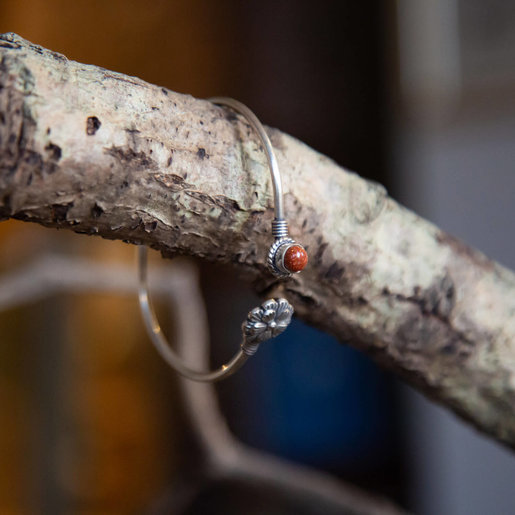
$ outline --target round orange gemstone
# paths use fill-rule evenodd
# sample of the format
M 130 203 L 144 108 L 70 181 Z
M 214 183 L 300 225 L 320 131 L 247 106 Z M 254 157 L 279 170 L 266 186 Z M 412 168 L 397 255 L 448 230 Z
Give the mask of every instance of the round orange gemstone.
M 286 269 L 293 273 L 299 272 L 304 269 L 307 264 L 308 260 L 308 256 L 305 250 L 302 246 L 298 245 L 293 245 L 287 249 L 284 255 L 284 265 Z

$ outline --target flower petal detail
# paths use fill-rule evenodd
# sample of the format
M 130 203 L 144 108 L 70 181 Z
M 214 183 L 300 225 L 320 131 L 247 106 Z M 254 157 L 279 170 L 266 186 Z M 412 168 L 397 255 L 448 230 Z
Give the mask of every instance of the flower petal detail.
M 260 307 L 254 308 L 248 315 L 247 319 L 242 326 L 244 337 L 248 343 L 260 343 L 276 336 L 283 332 L 290 323 L 293 312 L 292 306 L 284 299 L 269 299 L 263 303 Z

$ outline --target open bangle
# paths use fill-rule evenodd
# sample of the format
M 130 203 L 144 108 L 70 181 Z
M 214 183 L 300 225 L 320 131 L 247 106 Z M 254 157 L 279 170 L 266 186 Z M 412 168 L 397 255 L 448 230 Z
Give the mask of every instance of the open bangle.
M 259 344 L 282 333 L 290 323 L 294 308 L 283 298 L 266 300 L 262 305 L 251 310 L 242 326 L 242 342 L 239 349 L 230 361 L 213 371 L 197 371 L 187 366 L 169 345 L 162 331 L 149 296 L 147 274 L 147 246 L 138 246 L 138 255 L 139 303 L 145 325 L 150 338 L 159 353 L 170 366 L 181 375 L 192 380 L 203 382 L 211 382 L 220 380 L 234 374 L 257 350 Z M 267 263 L 271 272 L 278 277 L 287 277 L 302 270 L 307 263 L 307 254 L 304 248 L 289 237 L 287 223 L 284 217 L 282 186 L 277 161 L 270 141 L 264 128 L 252 111 L 243 104 L 231 98 L 217 97 L 210 99 L 213 103 L 226 106 L 241 114 L 258 134 L 266 153 L 273 183 L 275 216 L 272 225 L 272 234 L 275 239 L 268 252 Z

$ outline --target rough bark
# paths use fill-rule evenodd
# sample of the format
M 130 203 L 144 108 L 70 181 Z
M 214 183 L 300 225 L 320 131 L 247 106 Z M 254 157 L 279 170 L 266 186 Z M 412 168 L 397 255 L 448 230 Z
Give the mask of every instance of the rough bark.
M 510 447 L 515 447 L 515 275 L 396 203 L 380 185 L 363 180 L 293 138 L 274 129 L 269 130 L 283 176 L 286 209 L 292 236 L 304 244 L 311 255 L 307 270 L 286 282 L 273 279 L 265 268 L 266 253 L 271 240 L 270 223 L 273 217 L 271 187 L 265 157 L 256 137 L 244 120 L 225 109 L 115 72 L 74 62 L 8 33 L 0 38 L 0 218 L 13 218 L 134 243 L 144 243 L 162 251 L 164 255 L 186 254 L 216 262 L 232 263 L 241 276 L 254 283 L 260 292 L 285 294 L 292 302 L 299 317 L 364 350 L 427 394 Z

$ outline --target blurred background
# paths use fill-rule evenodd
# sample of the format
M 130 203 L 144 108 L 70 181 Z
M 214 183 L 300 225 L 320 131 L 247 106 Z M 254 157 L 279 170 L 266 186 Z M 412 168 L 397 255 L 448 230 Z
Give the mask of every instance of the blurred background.
M 375 2 L 240 1 L 106 0 L 0 0 L 0 32 L 11 31 L 70 58 L 136 76 L 171 89 L 199 97 L 230 95 L 249 105 L 263 122 L 293 135 L 352 170 L 384 184 L 397 200 L 509 267 L 515 269 L 515 144 L 515 4 L 500 0 L 406 0 Z M 176 379 L 152 349 L 139 318 L 136 296 L 103 294 L 57 294 L 0 312 L 0 514 L 51 513 L 141 513 L 181 481 L 182 464 L 189 453 L 186 422 Z M 342 479 L 389 498 L 417 514 L 515 514 L 515 459 L 511 453 L 486 439 L 381 370 L 363 355 L 298 322 L 278 343 L 263 347 L 244 371 L 217 387 L 222 410 L 236 438 L 258 449 L 327 471 Z M 133 247 L 11 221 L 0 224 L 0 273 L 5 278 L 45 255 L 65 255 L 110 264 L 133 265 Z M 199 263 L 211 329 L 213 362 L 223 360 L 238 341 L 240 314 L 234 315 L 235 302 L 253 306 L 253 295 L 225 269 Z M 225 513 L 221 505 L 208 513 Z

